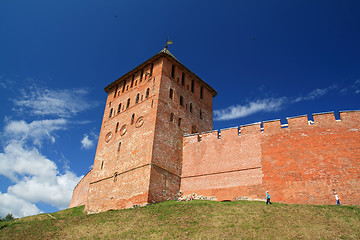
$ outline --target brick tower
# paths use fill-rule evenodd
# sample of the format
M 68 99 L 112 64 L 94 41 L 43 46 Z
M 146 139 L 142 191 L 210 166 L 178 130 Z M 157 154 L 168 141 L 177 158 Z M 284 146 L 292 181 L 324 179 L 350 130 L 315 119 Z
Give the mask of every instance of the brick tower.
M 105 88 L 108 94 L 95 158 L 90 180 L 89 189 L 87 194 L 86 209 L 89 213 L 105 211 L 111 209 L 127 208 L 136 205 L 162 201 L 173 198 L 179 189 L 182 164 L 182 136 L 185 134 L 208 131 L 212 130 L 212 98 L 217 94 L 215 90 L 193 73 L 176 59 L 165 47 L 164 49 Z

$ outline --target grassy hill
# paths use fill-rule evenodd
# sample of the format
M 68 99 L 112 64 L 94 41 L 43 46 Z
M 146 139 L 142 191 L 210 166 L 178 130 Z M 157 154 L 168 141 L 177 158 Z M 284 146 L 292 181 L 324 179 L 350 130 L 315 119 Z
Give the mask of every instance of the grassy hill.
M 144 239 L 267 239 L 360 239 L 360 206 L 300 205 L 277 204 L 267 205 L 262 202 L 252 202 L 248 201 L 228 202 L 196 201 L 184 202 L 169 201 L 145 207 L 113 211 L 90 215 L 86 215 L 83 206 L 48 214 L 42 214 L 0 223 L 0 239 Z

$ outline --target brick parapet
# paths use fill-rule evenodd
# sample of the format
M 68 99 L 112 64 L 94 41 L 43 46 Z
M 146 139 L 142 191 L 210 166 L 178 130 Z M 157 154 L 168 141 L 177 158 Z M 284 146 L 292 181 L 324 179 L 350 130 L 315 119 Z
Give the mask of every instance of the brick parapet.
M 238 127 L 233 127 L 210 131 L 197 133 L 193 134 L 184 134 L 183 138 L 185 143 L 196 140 L 206 140 L 206 138 L 211 138 L 213 139 L 215 135 L 217 139 L 232 138 L 235 136 L 240 136 L 250 134 L 263 132 L 269 134 L 273 134 L 281 132 L 291 131 L 295 131 L 303 128 L 321 126 L 325 126 L 332 127 L 348 125 L 355 125 L 360 123 L 360 110 L 353 110 L 351 111 L 340 111 L 340 120 L 336 120 L 335 117 L 334 112 L 318 113 L 312 114 L 314 121 L 309 121 L 307 115 L 303 115 L 292 117 L 287 117 L 287 124 L 281 124 L 281 120 L 279 119 L 272 120 L 242 125 Z M 263 125 L 263 128 L 260 126 Z

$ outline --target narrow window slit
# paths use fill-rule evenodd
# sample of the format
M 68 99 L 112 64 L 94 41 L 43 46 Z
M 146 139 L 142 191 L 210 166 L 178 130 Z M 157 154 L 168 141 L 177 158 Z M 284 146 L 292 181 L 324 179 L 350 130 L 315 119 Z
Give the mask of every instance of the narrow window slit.
M 135 117 L 135 114 L 132 114 L 131 121 L 131 125 L 133 125 Z
M 170 122 L 173 122 L 174 118 L 174 114 L 172 112 L 170 115 Z

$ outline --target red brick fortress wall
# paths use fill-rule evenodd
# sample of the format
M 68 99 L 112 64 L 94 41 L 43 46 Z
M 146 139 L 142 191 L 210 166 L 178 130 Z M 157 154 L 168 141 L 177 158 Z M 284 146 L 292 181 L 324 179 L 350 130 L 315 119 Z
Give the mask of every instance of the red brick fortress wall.
M 80 181 L 75 187 L 73 191 L 73 194 L 70 203 L 69 208 L 80 206 L 86 204 L 89 186 L 91 179 L 91 171 L 89 171 Z
M 196 193 L 199 195 L 214 196 L 219 200 L 234 200 L 238 197 L 248 197 L 254 199 L 265 199 L 265 190 L 269 190 L 272 200 L 285 203 L 328 204 L 334 204 L 335 201 L 331 191 L 335 188 L 343 203 L 351 205 L 360 204 L 360 111 L 349 111 L 340 113 L 340 120 L 335 120 L 334 113 L 313 114 L 314 121 L 308 121 L 307 116 L 288 118 L 288 124 L 282 127 L 280 120 L 263 122 L 263 129 L 260 123 L 217 131 L 187 136 L 183 140 L 183 162 L 181 188 L 184 194 Z

